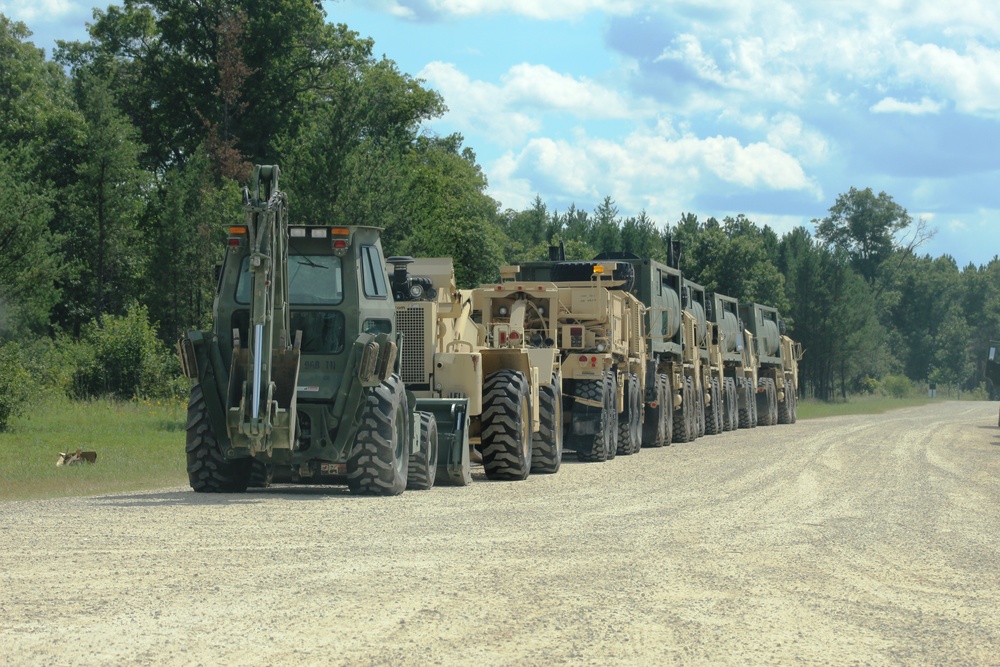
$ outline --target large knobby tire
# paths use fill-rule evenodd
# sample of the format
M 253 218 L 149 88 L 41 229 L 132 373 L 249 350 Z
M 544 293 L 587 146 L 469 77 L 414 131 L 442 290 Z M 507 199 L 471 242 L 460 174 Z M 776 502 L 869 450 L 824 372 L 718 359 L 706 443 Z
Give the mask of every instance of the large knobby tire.
M 601 381 L 578 381 L 576 384 L 578 396 L 590 402 L 601 404 L 596 433 L 574 437 L 579 444 L 577 451 L 577 460 L 585 462 L 603 462 L 611 458 L 615 447 L 617 416 L 614 406 L 614 385 L 607 375 Z
M 642 430 L 642 446 L 649 448 L 663 447 L 670 444 L 672 437 L 672 407 L 673 403 L 670 389 L 669 378 L 665 375 L 659 373 L 656 377 L 655 394 L 655 408 L 651 405 L 646 406 Z
M 411 451 L 409 458 L 406 489 L 411 490 L 428 490 L 432 488 L 435 482 L 438 462 L 438 436 L 436 420 L 432 414 L 418 411 L 415 415 L 415 420 L 418 435 L 419 451 Z
M 722 431 L 722 414 L 723 410 L 720 387 L 718 382 L 718 378 L 712 377 L 711 381 L 709 395 L 710 401 L 706 409 L 706 435 L 716 435 Z
M 693 440 L 694 407 L 693 385 L 690 377 L 685 376 L 683 380 L 683 384 L 681 388 L 681 396 L 682 404 L 679 410 L 675 411 L 673 417 L 673 441 L 680 443 L 689 442 Z
M 348 487 L 351 493 L 388 496 L 401 494 L 407 485 L 409 458 L 409 435 L 410 417 L 406 394 L 401 379 L 395 373 L 388 380 L 369 390 L 365 399 L 361 425 L 358 431 L 353 451 L 347 462 L 347 475 Z
M 481 436 L 484 471 L 488 479 L 496 480 L 524 480 L 531 470 L 532 450 L 531 411 L 529 385 L 522 373 L 506 369 L 491 374 L 484 383 L 483 407 L 481 418 Z
M 723 431 L 731 431 L 737 429 L 738 420 L 738 416 L 736 404 L 736 394 L 734 377 L 725 377 L 723 381 L 723 389 L 722 393 L 723 397 Z
M 758 424 L 765 426 L 774 426 L 777 422 L 778 412 L 776 387 L 772 378 L 761 378 L 758 385 L 765 391 L 759 391 L 757 404 L 758 414 Z
M 792 387 L 791 398 L 791 416 L 790 423 L 794 424 L 797 420 L 797 388 L 793 383 Z
M 696 439 L 705 435 L 705 426 L 706 422 L 705 415 L 705 411 L 704 388 L 699 389 L 695 388 L 696 400 L 695 404 L 696 410 Z
M 273 478 L 274 467 L 272 463 L 265 462 L 258 459 L 252 459 L 250 476 L 248 486 L 255 488 L 266 488 L 270 486 Z
M 768 389 L 767 390 L 769 378 L 758 378 L 758 387 L 756 395 L 757 424 L 760 426 L 769 426 L 771 414 L 770 407 L 770 395 Z
M 611 460 L 616 457 L 618 448 L 618 428 L 619 418 L 617 408 L 617 394 L 618 382 L 616 373 L 610 371 L 604 375 L 606 388 L 605 399 L 607 402 L 606 408 L 608 416 L 606 420 L 607 428 L 601 430 L 602 437 L 605 438 L 605 447 L 607 451 L 607 460 Z
M 750 381 L 745 378 L 739 378 L 737 390 L 739 394 L 738 403 L 738 427 L 742 429 L 747 429 L 752 427 L 755 423 L 755 419 L 753 413 L 753 406 L 756 400 L 750 388 Z
M 631 455 L 638 452 L 641 447 L 642 423 L 642 401 L 639 380 L 637 374 L 630 374 L 624 378 L 626 383 L 625 398 L 625 410 L 618 415 L 618 440 L 616 450 L 618 455 Z
M 792 423 L 792 409 L 791 404 L 793 400 L 790 382 L 786 382 L 784 392 L 784 400 L 777 402 L 777 424 L 788 424 Z
M 186 429 L 186 447 L 187 469 L 190 486 L 195 492 L 222 493 L 237 493 L 246 491 L 250 480 L 252 459 L 248 457 L 233 460 L 229 460 L 224 457 L 209 420 L 204 394 L 200 384 L 194 384 L 190 393 Z
M 559 469 L 561 464 L 563 444 L 562 421 L 562 405 L 561 376 L 555 374 L 550 385 L 544 385 L 539 388 L 539 431 L 532 436 L 532 455 L 531 474 L 555 474 Z
M 778 413 L 777 390 L 776 384 L 773 379 L 769 379 L 768 387 L 769 399 L 769 405 L 771 413 L 770 422 L 771 425 L 776 425 L 778 422 Z

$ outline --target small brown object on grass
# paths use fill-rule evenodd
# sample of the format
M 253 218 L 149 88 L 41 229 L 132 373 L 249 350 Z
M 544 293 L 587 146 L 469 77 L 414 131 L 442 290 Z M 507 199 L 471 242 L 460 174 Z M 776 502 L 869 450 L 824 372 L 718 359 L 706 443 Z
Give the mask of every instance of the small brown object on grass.
M 72 453 L 60 453 L 56 466 L 59 467 L 69 465 L 75 465 L 85 463 L 96 463 L 97 455 L 96 451 L 84 451 L 79 449 Z

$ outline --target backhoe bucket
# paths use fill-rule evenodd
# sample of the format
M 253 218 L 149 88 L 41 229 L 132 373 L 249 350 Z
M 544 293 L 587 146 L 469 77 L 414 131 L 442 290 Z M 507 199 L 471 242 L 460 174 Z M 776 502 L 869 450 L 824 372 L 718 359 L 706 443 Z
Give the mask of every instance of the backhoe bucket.
M 246 349 L 236 348 L 234 352 L 230 378 L 227 430 L 234 447 L 267 452 L 274 448 L 283 449 L 293 449 L 296 426 L 297 388 L 300 350 L 273 348 L 271 358 L 271 383 L 270 404 L 264 399 L 260 419 L 261 434 L 250 434 L 250 416 L 243 391 L 248 374 Z M 269 393 L 266 386 L 262 392 Z
M 469 424 L 468 399 L 464 398 L 441 399 L 425 398 L 417 398 L 415 402 L 415 410 L 432 414 L 436 421 L 438 432 L 438 454 L 437 483 L 444 485 L 464 486 L 471 483 L 469 440 Z

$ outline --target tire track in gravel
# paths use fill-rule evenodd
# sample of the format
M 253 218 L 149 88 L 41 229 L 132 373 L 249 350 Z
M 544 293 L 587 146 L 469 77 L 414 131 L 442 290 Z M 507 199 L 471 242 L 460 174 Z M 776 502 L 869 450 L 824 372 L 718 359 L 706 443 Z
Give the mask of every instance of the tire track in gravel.
M 485 482 L 479 470 L 473 486 L 406 493 L 396 498 L 354 498 L 338 487 L 275 487 L 236 496 L 207 496 L 184 489 L 53 501 L 4 503 L 0 534 L 0 662 L 7 664 L 313 664 L 373 665 L 728 664 L 996 664 L 1000 651 L 999 580 L 1000 437 L 993 403 L 944 403 L 877 416 L 817 420 L 731 432 L 592 465 L 567 460 L 558 474 L 533 476 L 522 482 Z

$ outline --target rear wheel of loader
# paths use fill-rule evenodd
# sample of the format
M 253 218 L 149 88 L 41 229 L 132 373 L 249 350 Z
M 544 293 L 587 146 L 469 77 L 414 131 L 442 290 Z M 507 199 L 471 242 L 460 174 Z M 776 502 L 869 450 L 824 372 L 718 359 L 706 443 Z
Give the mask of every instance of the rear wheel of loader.
M 618 455 L 630 455 L 638 452 L 641 446 L 642 425 L 641 421 L 642 409 L 642 400 L 638 376 L 630 373 L 625 379 L 626 384 L 625 397 L 626 409 L 618 417 L 617 427 L 618 431 L 618 439 L 616 451 Z
M 248 458 L 228 460 L 224 457 L 210 423 L 203 391 L 200 384 L 195 384 L 191 389 L 187 414 L 186 437 L 186 447 L 187 469 L 191 488 L 197 492 L 222 493 L 236 493 L 245 491 L 250 480 L 252 459 Z
M 539 431 L 533 435 L 532 444 L 532 455 L 531 474 L 554 474 L 560 469 L 563 445 L 562 422 L 562 403 L 561 378 L 560 374 L 554 374 L 551 384 L 539 387 Z
M 524 480 L 531 470 L 532 450 L 531 411 L 528 382 L 522 373 L 505 369 L 491 374 L 484 383 L 483 408 L 481 417 L 482 451 L 484 470 L 487 478 L 497 480 Z
M 392 375 L 388 380 L 369 390 L 365 400 L 361 421 L 353 451 L 347 463 L 347 475 L 348 487 L 351 493 L 388 496 L 401 494 L 406 487 L 409 458 L 409 415 L 407 399 L 402 382 L 397 375 Z
M 424 412 L 416 412 L 416 425 L 418 429 L 419 451 L 411 452 L 409 457 L 406 489 L 411 490 L 427 490 L 432 488 L 435 482 L 438 462 L 438 436 L 436 420 L 432 414 Z

